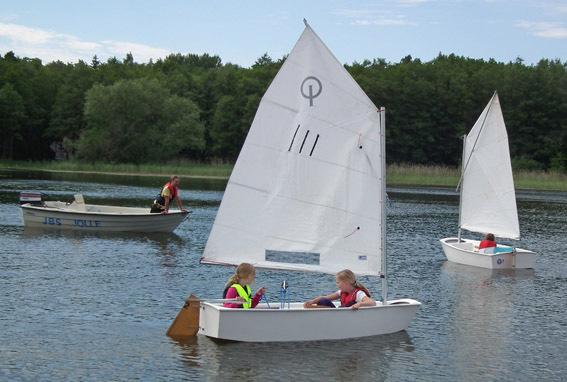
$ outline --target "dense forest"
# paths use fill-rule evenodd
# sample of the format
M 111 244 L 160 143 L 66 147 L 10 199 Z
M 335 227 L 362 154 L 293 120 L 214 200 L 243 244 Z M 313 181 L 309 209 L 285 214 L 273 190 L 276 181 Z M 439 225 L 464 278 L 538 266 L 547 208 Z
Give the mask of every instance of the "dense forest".
M 113 58 L 101 63 L 95 55 L 91 62 L 65 63 L 59 61 L 46 64 L 35 58 L 21 58 L 10 52 L 0 57 L 0 128 L 2 139 L 0 155 L 4 159 L 27 160 L 45 160 L 60 157 L 92 162 L 99 161 L 115 163 L 148 163 L 184 159 L 199 161 L 235 161 L 260 100 L 285 58 L 274 60 L 264 54 L 250 69 L 223 62 L 219 56 L 173 54 L 164 59 L 146 63 L 136 63 L 130 53 L 122 60 Z M 567 170 L 567 64 L 557 60 L 542 60 L 535 65 L 525 65 L 521 59 L 506 63 L 439 54 L 434 60 L 423 62 L 408 56 L 396 64 L 380 59 L 347 65 L 348 70 L 376 104 L 386 106 L 388 111 L 388 162 L 457 165 L 461 154 L 461 135 L 470 129 L 494 91 L 498 90 L 509 134 L 512 157 L 516 168 Z

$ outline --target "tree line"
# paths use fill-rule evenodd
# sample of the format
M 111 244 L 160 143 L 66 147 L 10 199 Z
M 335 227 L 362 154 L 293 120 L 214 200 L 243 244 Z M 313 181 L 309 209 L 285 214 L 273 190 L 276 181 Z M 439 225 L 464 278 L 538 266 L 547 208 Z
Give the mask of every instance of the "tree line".
M 63 157 L 92 162 L 131 163 L 165 162 L 180 159 L 203 161 L 235 161 L 262 96 L 285 59 L 273 59 L 264 54 L 249 68 L 223 62 L 217 55 L 176 54 L 148 63 L 136 63 L 130 53 L 123 59 L 111 58 L 102 63 L 96 56 L 89 62 L 65 63 L 58 61 L 45 64 L 38 58 L 20 58 L 11 51 L 0 57 L 0 130 L 2 135 L 1 158 L 18 160 L 50 160 L 63 151 Z M 469 130 L 495 90 L 498 90 L 508 131 L 514 168 L 567 170 L 567 61 L 541 59 L 536 65 L 527 65 L 520 59 L 508 63 L 440 54 L 435 59 L 425 62 L 408 56 L 394 64 L 378 58 L 345 66 L 377 106 L 384 105 L 388 108 L 387 153 L 389 163 L 403 163 L 457 165 L 461 155 L 461 136 Z

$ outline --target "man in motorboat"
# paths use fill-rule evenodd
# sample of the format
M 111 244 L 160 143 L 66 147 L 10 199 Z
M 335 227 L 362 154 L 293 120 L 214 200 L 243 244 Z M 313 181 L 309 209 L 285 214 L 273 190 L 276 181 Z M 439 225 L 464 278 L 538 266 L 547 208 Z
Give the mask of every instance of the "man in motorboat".
M 163 187 L 160 193 L 156 198 L 151 208 L 151 213 L 160 213 L 167 214 L 171 205 L 172 201 L 175 200 L 179 208 L 183 212 L 188 212 L 184 208 L 181 201 L 179 197 L 179 189 L 180 181 L 178 176 L 174 175 L 170 177 L 170 180 Z

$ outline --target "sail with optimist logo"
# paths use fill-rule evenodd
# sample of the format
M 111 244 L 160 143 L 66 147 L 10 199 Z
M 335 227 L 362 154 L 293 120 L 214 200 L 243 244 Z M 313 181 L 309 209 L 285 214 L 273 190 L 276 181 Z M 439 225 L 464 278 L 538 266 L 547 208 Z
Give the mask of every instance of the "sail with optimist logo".
M 383 139 L 381 135 L 384 113 L 379 110 L 308 24 L 263 97 L 230 178 L 203 255 L 201 263 L 236 265 L 245 261 L 264 268 L 332 273 L 347 268 L 360 275 L 382 275 L 384 223 L 384 176 Z

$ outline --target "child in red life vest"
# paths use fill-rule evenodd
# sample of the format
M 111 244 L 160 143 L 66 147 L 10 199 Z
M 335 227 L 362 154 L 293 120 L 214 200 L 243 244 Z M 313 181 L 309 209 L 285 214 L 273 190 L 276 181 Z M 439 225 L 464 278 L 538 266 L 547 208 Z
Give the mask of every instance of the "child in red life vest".
M 481 241 L 478 247 L 479 252 L 482 253 L 494 253 L 494 252 L 493 248 L 497 247 L 497 243 L 495 242 L 495 238 L 494 234 L 488 232 L 485 236 L 484 240 Z
M 256 272 L 254 266 L 248 263 L 241 263 L 236 269 L 236 271 L 234 275 L 230 277 L 224 289 L 223 298 L 228 299 L 234 299 L 238 298 L 242 303 L 224 303 L 224 307 L 233 308 L 241 308 L 246 309 L 255 308 L 261 300 L 262 296 L 265 292 L 265 287 L 261 287 L 252 298 L 252 292 L 250 286 L 254 281 Z
M 335 307 L 333 300 L 340 300 L 341 304 L 340 307 L 349 307 L 354 310 L 366 306 L 375 306 L 376 304 L 375 300 L 370 297 L 370 294 L 366 287 L 357 281 L 353 272 L 347 269 L 337 273 L 336 278 L 336 284 L 339 289 L 337 292 L 324 296 L 320 296 L 304 303 L 304 308 L 320 308 Z

